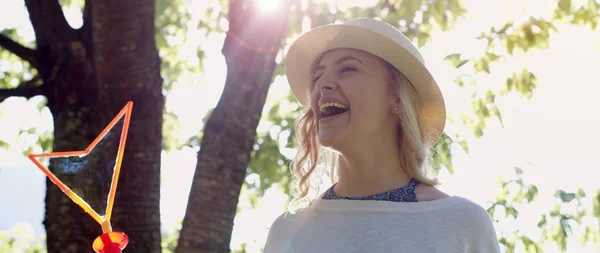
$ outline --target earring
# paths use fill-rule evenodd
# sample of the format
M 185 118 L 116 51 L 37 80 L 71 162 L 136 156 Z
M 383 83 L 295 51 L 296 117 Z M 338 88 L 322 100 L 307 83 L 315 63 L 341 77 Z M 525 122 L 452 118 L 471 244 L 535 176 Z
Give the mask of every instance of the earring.
M 399 109 L 398 107 L 394 107 L 393 110 L 397 112 Z

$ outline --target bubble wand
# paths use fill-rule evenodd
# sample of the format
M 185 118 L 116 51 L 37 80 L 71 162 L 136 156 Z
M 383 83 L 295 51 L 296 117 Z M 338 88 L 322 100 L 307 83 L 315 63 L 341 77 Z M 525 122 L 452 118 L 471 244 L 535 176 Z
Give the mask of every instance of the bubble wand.
M 128 132 L 133 103 L 130 100 L 126 105 L 105 128 L 95 140 L 83 151 L 71 151 L 55 152 L 39 154 L 29 154 L 28 157 L 57 187 L 78 205 L 101 226 L 103 234 L 97 237 L 91 246 L 96 253 L 121 253 L 123 249 L 127 246 L 129 240 L 126 234 L 122 232 L 113 231 L 110 222 L 119 175 Z M 38 158 L 48 158 L 71 157 L 79 158 L 85 157 L 94 151 L 99 142 L 105 138 L 109 132 L 123 117 L 124 119 L 123 126 L 119 144 L 113 173 L 105 211 L 105 216 L 102 216 L 95 210 L 82 198 L 75 192 L 66 185 L 53 173 L 45 166 L 39 162 Z

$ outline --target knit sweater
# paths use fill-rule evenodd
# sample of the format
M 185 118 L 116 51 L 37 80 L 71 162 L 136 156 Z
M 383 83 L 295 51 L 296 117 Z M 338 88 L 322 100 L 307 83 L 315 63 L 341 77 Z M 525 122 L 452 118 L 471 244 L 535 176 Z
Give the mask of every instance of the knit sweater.
M 357 200 L 331 200 L 317 199 L 310 206 L 293 213 L 285 212 L 272 223 L 263 253 L 359 253 L 422 252 L 454 252 L 459 253 L 485 252 L 496 253 L 500 252 L 495 230 L 489 214 L 481 206 L 462 197 L 453 196 L 437 200 L 421 202 L 400 202 Z

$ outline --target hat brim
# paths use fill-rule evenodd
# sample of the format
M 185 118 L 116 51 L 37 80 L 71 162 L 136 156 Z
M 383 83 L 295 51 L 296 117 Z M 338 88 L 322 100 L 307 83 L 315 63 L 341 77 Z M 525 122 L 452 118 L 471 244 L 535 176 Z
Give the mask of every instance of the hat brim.
M 315 62 L 322 54 L 330 50 L 341 48 L 347 48 L 361 50 L 377 56 L 388 62 L 404 74 L 414 87 L 417 94 L 420 106 L 419 125 L 425 141 L 427 145 L 432 146 L 438 140 L 442 133 L 445 125 L 446 117 L 445 103 L 440 90 L 434 78 L 424 64 L 407 50 L 394 41 L 367 29 L 353 25 L 335 24 L 318 27 L 304 34 L 292 44 L 286 56 L 285 71 L 292 92 L 298 101 L 304 106 L 308 106 L 310 94 L 313 84 L 313 70 Z

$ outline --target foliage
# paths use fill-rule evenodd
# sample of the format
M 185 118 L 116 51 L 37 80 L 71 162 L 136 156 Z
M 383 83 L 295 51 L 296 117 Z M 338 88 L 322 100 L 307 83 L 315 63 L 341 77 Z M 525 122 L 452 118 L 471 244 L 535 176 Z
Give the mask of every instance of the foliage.
M 5 88 L 15 88 L 20 84 L 32 79 L 33 77 L 37 75 L 37 71 L 26 61 L 13 54 L 0 46 L 0 89 Z M 33 42 L 23 40 L 16 28 L 7 28 L 3 30 L 0 30 L 0 34 L 10 37 L 13 40 L 23 45 L 32 46 Z
M 420 46 L 422 46 L 431 39 L 431 34 L 435 29 L 446 30 L 451 28 L 456 23 L 457 19 L 463 16 L 466 12 L 460 0 L 412 0 L 402 1 L 398 0 L 378 1 L 373 6 L 355 6 L 347 8 L 327 1 L 297 1 L 295 6 L 293 7 L 295 11 L 290 18 L 291 22 L 288 33 L 291 36 L 302 32 L 302 18 L 308 18 L 311 23 L 311 27 L 314 27 L 335 22 L 341 22 L 360 17 L 370 17 L 380 19 L 400 28 L 407 37 L 413 40 Z
M 192 12 L 193 8 L 198 8 L 197 1 L 189 0 L 156 0 L 156 6 L 155 35 L 156 43 L 161 59 L 161 75 L 164 80 L 164 93 L 168 94 L 175 85 L 193 85 L 199 74 L 204 72 L 205 51 L 198 40 L 198 36 L 206 36 L 212 33 L 223 33 L 222 24 L 226 22 L 227 1 L 221 0 L 211 0 L 203 1 L 204 12 L 200 15 L 194 16 Z M 202 131 L 184 143 L 180 143 L 177 137 L 179 133 L 179 122 L 174 112 L 167 110 L 164 115 L 163 130 L 163 149 L 168 151 L 181 149 L 184 145 L 189 146 L 191 142 L 198 143 L 202 135 Z M 195 27 L 190 27 L 190 24 L 197 24 L 197 32 Z
M 0 253 L 22 252 L 25 253 L 45 253 L 46 251 L 45 246 L 37 239 L 35 237 L 32 227 L 27 224 L 18 223 L 13 226 L 9 231 L 0 232 Z
M 85 5 L 85 0 L 59 0 L 61 6 L 69 7 L 74 5 L 75 6 L 81 9 L 83 9 Z
M 491 74 L 494 70 L 493 65 L 524 54 L 548 49 L 550 34 L 560 32 L 555 24 L 565 22 L 576 25 L 589 25 L 592 29 L 597 26 L 599 3 L 593 0 L 575 10 L 570 1 L 560 0 L 555 11 L 553 20 L 532 17 L 520 23 L 510 20 L 498 27 L 491 27 L 488 32 L 482 32 L 478 39 L 487 42 L 482 57 L 466 58 L 458 53 L 450 54 L 445 58 L 454 68 L 462 70 L 455 80 L 456 85 L 466 88 L 479 85 L 475 76 Z M 330 3 L 316 4 L 310 0 L 306 5 L 295 8 L 290 18 L 289 36 L 293 37 L 302 32 L 301 20 L 309 20 L 312 27 L 334 22 L 341 22 L 357 17 L 375 17 L 396 25 L 421 47 L 430 39 L 433 28 L 443 30 L 451 28 L 453 23 L 464 11 L 459 1 L 437 1 L 427 7 L 416 7 L 420 1 L 379 1 L 373 6 L 362 8 L 356 7 L 342 10 Z M 497 98 L 514 92 L 528 99 L 533 97 L 538 84 L 536 74 L 523 68 L 506 76 L 506 82 L 495 84 L 489 89 L 471 96 L 473 117 L 464 115 L 458 119 L 447 119 L 452 125 L 461 123 L 477 138 L 483 137 L 490 120 L 494 119 L 503 124 L 501 110 L 496 104 Z M 541 252 L 543 244 L 554 241 L 563 252 L 567 250 L 567 240 L 571 224 L 581 225 L 584 214 L 597 219 L 600 215 L 600 200 L 594 198 L 594 209 L 585 211 L 580 207 L 576 213 L 555 211 L 540 214 L 539 228 L 543 230 L 545 237 L 531 238 L 518 229 L 501 235 L 499 239 L 508 252 L 522 252 L 517 248 L 523 245 L 525 252 Z M 269 137 L 268 132 L 275 128 L 274 133 L 283 127 L 270 119 L 272 111 L 262 116 L 270 127 L 258 134 L 255 149 L 249 171 L 260 175 L 259 183 L 248 183 L 249 188 L 255 187 L 262 191 L 266 187 L 264 178 L 284 179 L 278 172 L 281 168 L 279 161 L 286 157 L 276 150 L 275 139 Z M 521 177 L 522 169 L 515 168 L 516 178 L 504 182 L 500 185 L 502 192 L 488 210 L 492 216 L 503 214 L 499 219 L 517 218 L 521 207 L 534 204 L 539 193 L 536 185 L 528 184 Z M 433 148 L 435 160 L 433 166 L 436 170 L 445 169 L 453 174 L 451 147 L 456 144 L 468 153 L 470 148 L 464 137 L 457 134 L 449 135 L 447 132 Z M 557 201 L 556 210 L 562 210 L 564 205 L 575 202 L 581 207 L 582 191 L 568 192 L 559 190 L 556 194 Z M 583 241 L 598 241 L 600 234 L 591 227 L 586 227 Z M 286 115 L 286 122 L 294 122 L 296 111 L 280 109 L 279 115 Z M 280 63 L 275 75 L 284 75 L 284 69 Z M 447 9 L 441 12 L 440 2 L 445 2 Z M 296 102 L 291 95 L 286 98 L 291 104 Z M 438 15 L 444 12 L 444 18 Z M 282 53 L 281 62 L 285 60 Z M 528 226 L 537 224 L 522 224 Z M 451 22 L 439 22 L 445 20 Z
M 176 229 L 165 234 L 164 232 L 162 235 L 161 245 L 162 249 L 162 253 L 174 253 L 177 245 L 177 243 L 179 236 L 180 229 Z
M 294 126 L 295 120 L 301 113 L 301 109 L 293 100 L 293 95 L 290 93 L 283 99 L 270 103 L 264 108 L 263 119 L 260 125 L 264 125 L 264 131 L 257 132 L 257 139 L 249 166 L 248 176 L 254 173 L 259 177 L 259 180 L 246 181 L 248 188 L 256 189 L 261 196 L 264 195 L 264 192 L 271 187 L 273 183 L 279 183 L 283 191 L 289 194 L 290 170 L 291 157 L 287 157 L 281 152 L 285 149 L 292 148 L 295 132 Z
M 550 210 L 538 210 L 539 216 L 539 222 L 520 223 L 519 228 L 513 231 L 502 231 L 499 241 L 505 248 L 507 253 L 512 252 L 543 252 L 543 247 L 549 243 L 554 245 L 563 252 L 568 251 L 568 238 L 574 235 L 574 228 L 579 227 L 584 229 L 584 235 L 580 239 L 580 244 L 583 245 L 589 242 L 595 243 L 600 246 L 600 233 L 594 230 L 595 224 L 600 224 L 600 214 L 594 212 L 599 206 L 600 190 L 592 199 L 588 199 L 583 189 L 572 191 L 558 189 L 554 194 L 554 207 Z M 523 169 L 515 166 L 513 178 L 501 182 L 501 192 L 487 210 L 498 224 L 502 225 L 506 223 L 519 222 L 519 209 L 529 208 L 538 204 L 538 188 L 534 185 L 527 183 L 523 178 Z M 529 231 L 533 229 L 540 229 L 542 234 L 534 237 L 523 231 Z M 585 220 L 594 222 L 586 225 Z
M 469 58 L 457 53 L 449 54 L 446 59 L 451 66 L 462 72 L 454 79 L 457 86 L 467 88 L 478 86 L 477 76 L 495 73 L 494 65 L 511 58 L 547 49 L 551 35 L 560 32 L 556 24 L 560 23 L 586 26 L 596 30 L 599 18 L 600 2 L 589 0 L 578 6 L 571 0 L 558 0 L 551 20 L 532 17 L 520 23 L 511 20 L 481 33 L 477 39 L 484 41 L 486 45 L 480 57 Z M 430 40 L 434 31 L 451 29 L 466 11 L 459 0 L 379 0 L 373 6 L 345 8 L 325 1 L 301 0 L 295 2 L 289 18 L 288 40 L 303 32 L 303 25 L 307 20 L 310 28 L 333 22 L 341 22 L 357 17 L 374 17 L 390 23 L 402 30 L 416 45 L 423 46 Z M 190 11 L 194 6 L 192 0 L 156 0 L 156 39 L 162 63 L 162 76 L 164 80 L 164 92 L 168 93 L 173 86 L 190 84 L 195 76 L 204 71 L 203 65 L 204 53 L 202 45 L 189 36 L 190 22 L 202 31 L 203 35 L 225 32 L 228 0 L 208 0 L 204 14 L 195 18 Z M 293 146 L 293 124 L 301 109 L 290 93 L 283 99 L 268 103 L 264 110 L 248 170 L 248 175 L 244 187 L 253 203 L 259 202 L 266 189 L 277 183 L 287 192 L 290 180 L 289 173 L 291 157 L 284 155 L 285 151 Z M 538 224 L 528 223 L 521 226 L 536 226 L 543 230 L 541 237 L 532 237 L 521 230 L 509 231 L 500 235 L 500 242 L 508 252 L 541 252 L 544 243 L 553 242 L 564 252 L 568 249 L 568 240 L 574 226 L 585 226 L 582 241 L 600 243 L 600 234 L 594 226 L 585 225 L 582 221 L 591 219 L 600 225 L 600 191 L 592 195 L 579 189 L 571 191 L 559 188 L 554 195 L 557 204 L 550 210 L 543 210 L 540 214 Z M 471 94 L 473 117 L 464 116 L 457 119 L 448 118 L 449 123 L 464 125 L 474 137 L 480 138 L 484 136 L 490 120 L 497 120 L 502 123 L 501 109 L 495 103 L 499 96 L 515 93 L 532 99 L 539 84 L 535 73 L 523 68 L 505 77 L 506 81 L 492 85 L 489 90 Z M 518 218 L 520 209 L 536 203 L 539 193 L 537 187 L 524 181 L 522 168 L 514 168 L 515 174 L 513 178 L 500 183 L 501 192 L 487 210 L 498 222 Z M 13 88 L 37 75 L 26 62 L 0 47 L 0 88 Z M 435 161 L 433 165 L 436 170 L 445 169 L 453 173 L 451 146 L 457 145 L 469 153 L 469 147 L 463 136 L 444 134 L 434 148 Z M 176 114 L 167 110 L 164 115 L 163 136 L 164 150 L 180 149 L 184 145 L 199 146 L 202 138 L 202 131 L 182 144 L 177 139 L 179 124 Z M 50 133 L 38 133 L 30 128 L 23 128 L 18 136 L 35 135 L 40 136 L 39 141 L 45 152 L 51 147 L 52 138 Z M 177 236 L 177 232 L 163 235 L 163 252 L 174 252 Z M 23 41 L 16 29 L 6 29 L 1 32 L 24 45 L 32 47 L 34 42 Z M 285 49 L 281 49 L 275 75 L 284 76 Z M 18 239 L 2 234 L 0 238 L 0 245 L 14 246 Z M 82 7 L 82 0 L 60 0 L 63 6 L 75 5 Z M 0 140 L 0 148 L 15 144 L 9 140 Z M 183 51 L 193 53 L 181 58 Z M 40 112 L 44 107 L 44 101 L 39 104 Z M 571 211 L 564 206 L 575 206 Z M 33 250 L 25 252 L 42 252 Z
M 182 0 L 176 0 L 172 1 L 164 0 L 157 0 L 155 8 L 156 17 L 155 22 L 155 36 L 156 44 L 161 60 L 161 75 L 163 79 L 164 92 L 167 93 L 180 78 L 185 73 L 189 71 L 195 72 L 200 71 L 199 59 L 180 57 L 180 53 L 186 41 L 188 29 L 186 24 L 191 20 L 191 15 L 187 6 L 189 2 Z M 163 149 L 167 150 L 171 150 L 180 148 L 177 138 L 179 127 L 179 123 L 175 114 L 169 111 L 165 111 L 163 118 Z
M 588 0 L 587 2 L 579 1 L 585 3 L 578 8 L 574 5 L 572 0 L 558 0 L 558 8 L 555 10 L 554 15 L 555 20 L 572 24 L 577 25 L 589 25 L 593 30 L 597 27 L 600 16 L 597 11 L 600 10 L 600 2 L 593 0 Z
M 489 32 L 482 32 L 477 39 L 486 41 L 487 45 L 481 58 L 475 59 L 463 59 L 460 54 L 450 54 L 445 58 L 454 68 L 470 68 L 469 74 L 462 74 L 454 82 L 462 88 L 466 85 L 477 86 L 477 81 L 472 77 L 479 73 L 491 74 L 490 65 L 527 52 L 544 50 L 548 48 L 550 35 L 553 32 L 558 32 L 555 22 L 568 22 L 575 25 L 588 25 L 595 28 L 599 18 L 598 9 L 600 9 L 600 2 L 589 0 L 586 5 L 582 6 L 576 10 L 572 7 L 572 0 L 559 0 L 554 15 L 554 21 L 531 17 L 522 23 L 517 25 L 514 21 L 509 20 L 499 28 L 491 27 Z M 472 134 L 479 138 L 483 136 L 489 118 L 495 117 L 502 123 L 500 110 L 495 104 L 495 94 L 505 95 L 510 92 L 517 92 L 527 98 L 531 98 L 537 86 L 537 79 L 535 74 L 523 68 L 520 73 L 513 73 L 507 80 L 505 85 L 499 85 L 490 90 L 486 91 L 484 95 L 474 93 L 472 97 L 473 101 L 473 110 L 477 118 L 462 117 L 462 122 L 470 129 Z
M 156 29 L 155 35 L 156 45 L 159 50 L 159 54 L 161 58 L 162 68 L 162 75 L 164 79 L 165 90 L 169 90 L 181 77 L 186 72 L 191 72 L 193 73 L 201 71 L 199 58 L 186 58 L 182 57 L 181 53 L 183 45 L 186 43 L 188 30 L 187 23 L 192 19 L 191 14 L 188 8 L 189 1 L 183 0 L 176 0 L 172 1 L 162 0 L 157 0 L 155 9 L 156 15 L 155 25 Z
M 547 20 L 532 17 L 521 24 L 516 24 L 509 20 L 499 29 L 492 27 L 488 33 L 482 33 L 477 39 L 488 42 L 482 57 L 477 59 L 463 59 L 460 54 L 450 54 L 445 59 L 455 68 L 470 68 L 470 75 L 461 75 L 455 81 L 457 85 L 461 87 L 478 85 L 477 81 L 471 77 L 477 74 L 491 74 L 490 64 L 528 52 L 548 49 L 550 34 L 557 31 L 556 22 L 568 22 L 575 25 L 589 25 L 595 29 L 599 16 L 597 11 L 600 5 L 597 1 L 590 0 L 587 4 L 574 11 L 571 5 L 571 0 L 559 0 L 557 8 L 554 13 L 554 20 Z M 564 253 L 568 248 L 568 237 L 573 235 L 572 226 L 583 226 L 582 221 L 585 217 L 598 220 L 600 216 L 596 213 L 589 214 L 582 205 L 585 199 L 585 193 L 581 188 L 574 192 L 568 192 L 564 190 L 557 190 L 555 197 L 557 203 L 550 212 L 542 214 L 537 226 L 542 232 L 542 236 L 538 238 L 531 238 L 521 232 L 523 228 L 532 224 L 521 224 L 522 228 L 501 235 L 499 241 L 505 246 L 506 252 L 542 252 L 543 245 L 548 242 L 552 242 Z M 489 119 L 495 117 L 502 123 L 502 119 L 499 108 L 495 104 L 496 94 L 505 95 L 510 92 L 516 92 L 527 98 L 531 98 L 538 85 L 536 75 L 526 69 L 519 71 L 506 78 L 506 83 L 485 91 L 484 95 L 473 94 L 473 111 L 477 118 L 461 117 L 462 122 L 470 129 L 472 134 L 480 139 L 483 135 Z M 505 215 L 497 219 L 516 219 L 519 214 L 519 207 L 535 202 L 538 192 L 536 185 L 526 184 L 522 178 L 523 170 L 515 167 L 516 179 L 506 181 L 501 184 L 502 192 L 488 210 L 493 217 L 500 208 Z M 586 224 L 585 233 L 581 241 L 582 245 L 591 240 L 596 243 L 600 242 L 600 234 Z M 565 206 L 576 203 L 575 211 L 565 211 Z M 595 200 L 594 206 L 598 205 Z
M 443 133 L 438 142 L 432 147 L 433 153 L 433 158 L 434 156 L 433 163 L 431 165 L 435 172 L 439 172 L 443 167 L 451 173 L 454 173 L 454 169 L 452 163 L 451 156 L 451 145 L 455 142 L 447 133 Z M 468 151 L 468 147 L 465 146 L 465 151 L 469 152 Z M 464 142 L 466 146 L 466 142 L 462 141 Z
M 538 190 L 536 186 L 525 183 L 522 177 L 523 171 L 520 167 L 514 167 L 515 175 L 515 179 L 507 180 L 501 183 L 501 192 L 496 199 L 487 210 L 493 218 L 495 218 L 498 223 L 502 224 L 502 221 L 510 219 L 516 219 L 519 214 L 519 210 L 514 206 L 522 204 L 528 204 L 536 200 L 538 194 Z M 529 237 L 521 233 L 519 228 L 517 231 L 511 231 L 513 240 L 508 239 L 508 237 L 501 234 L 499 241 L 502 244 L 506 247 L 506 252 L 515 252 L 515 246 L 517 241 L 520 241 L 524 246 L 526 252 L 542 252 L 540 245 L 536 243 Z

